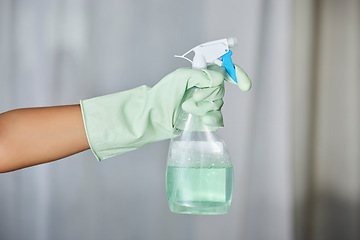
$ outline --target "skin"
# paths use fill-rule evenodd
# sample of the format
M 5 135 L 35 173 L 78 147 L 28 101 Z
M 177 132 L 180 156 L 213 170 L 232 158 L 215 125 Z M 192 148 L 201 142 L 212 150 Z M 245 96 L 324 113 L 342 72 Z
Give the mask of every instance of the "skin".
M 36 108 L 17 109 L 0 114 L 0 173 L 12 171 L 61 159 L 90 148 L 87 139 L 82 119 L 80 105 L 70 105 L 68 106 L 63 106 Z

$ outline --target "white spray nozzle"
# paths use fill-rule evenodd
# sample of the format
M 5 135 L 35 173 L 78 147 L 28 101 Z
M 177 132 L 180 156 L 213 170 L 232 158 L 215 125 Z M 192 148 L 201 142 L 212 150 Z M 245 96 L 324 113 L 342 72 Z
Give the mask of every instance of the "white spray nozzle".
M 238 44 L 237 38 L 235 37 L 229 37 L 231 38 L 227 38 L 228 44 L 228 45 L 230 48 L 233 47 L 237 46 Z

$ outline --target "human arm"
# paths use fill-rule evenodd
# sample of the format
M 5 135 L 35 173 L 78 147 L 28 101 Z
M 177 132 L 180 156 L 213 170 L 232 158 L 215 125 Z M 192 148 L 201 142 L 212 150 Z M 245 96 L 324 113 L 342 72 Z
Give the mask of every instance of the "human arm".
M 88 149 L 89 147 L 84 128 L 80 106 L 78 105 L 63 106 L 17 109 L 0 114 L 0 173 L 11 171 L 57 160 Z
M 195 93 L 192 99 L 188 99 L 182 106 L 185 111 L 202 116 L 205 124 L 217 127 L 222 127 L 222 116 L 220 110 L 224 93 L 224 80 L 231 81 L 229 76 L 225 72 L 223 68 L 217 67 L 210 70 L 196 70 L 183 68 L 175 71 L 164 77 L 159 83 L 152 87 L 143 86 L 125 91 L 82 101 L 81 105 L 21 109 L 11 111 L 0 114 L 0 173 L 19 169 L 60 159 L 85 150 L 90 147 L 98 160 L 104 159 L 136 149 L 150 143 L 170 138 L 173 131 L 173 125 L 176 118 L 176 114 L 184 94 L 189 88 L 197 87 L 202 89 Z M 236 66 L 236 74 L 239 80 L 237 84 L 241 90 L 247 91 L 251 86 L 251 82 L 241 68 Z

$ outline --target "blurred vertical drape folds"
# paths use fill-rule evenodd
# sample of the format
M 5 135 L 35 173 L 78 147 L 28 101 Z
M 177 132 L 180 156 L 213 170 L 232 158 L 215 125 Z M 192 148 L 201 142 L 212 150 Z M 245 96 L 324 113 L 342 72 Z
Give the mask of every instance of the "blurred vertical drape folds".
M 72 104 L 84 99 L 146 85 L 152 86 L 168 73 L 189 64 L 172 56 L 180 54 L 203 42 L 234 36 L 238 38 L 239 44 L 233 51 L 233 61 L 245 69 L 254 83 L 251 91 L 245 93 L 227 83 L 223 111 L 225 127 L 218 132 L 228 145 L 235 169 L 235 186 L 233 200 L 229 214 L 218 216 L 198 216 L 173 214 L 168 210 L 165 187 L 165 175 L 168 141 L 155 143 L 138 150 L 99 162 L 87 151 L 56 162 L 0 175 L 0 240 L 90 239 L 185 239 L 190 240 L 205 239 L 284 240 L 359 239 L 360 170 L 359 145 L 359 108 L 360 8 L 358 0 L 336 1 L 265 0 L 181 1 L 153 0 L 149 1 L 113 0 L 96 1 L 76 0 L 0 0 L 0 112 L 16 108 Z
M 356 0 L 338 1 L 317 0 L 319 1 L 295 1 L 294 7 L 293 58 L 293 112 L 292 117 L 293 135 L 295 218 L 295 239 L 304 240 L 312 239 L 317 240 L 345 239 L 350 240 L 360 239 L 360 130 L 359 126 L 360 114 L 360 2 Z

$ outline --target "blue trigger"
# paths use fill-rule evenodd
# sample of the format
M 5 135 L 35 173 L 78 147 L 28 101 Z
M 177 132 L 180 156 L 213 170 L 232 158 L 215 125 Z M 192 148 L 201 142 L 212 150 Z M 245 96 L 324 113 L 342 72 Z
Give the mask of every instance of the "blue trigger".
M 230 49 L 227 53 L 222 56 L 222 66 L 225 67 L 226 70 L 230 77 L 237 83 L 236 72 L 235 73 L 235 68 L 234 66 L 231 58 L 232 52 Z

